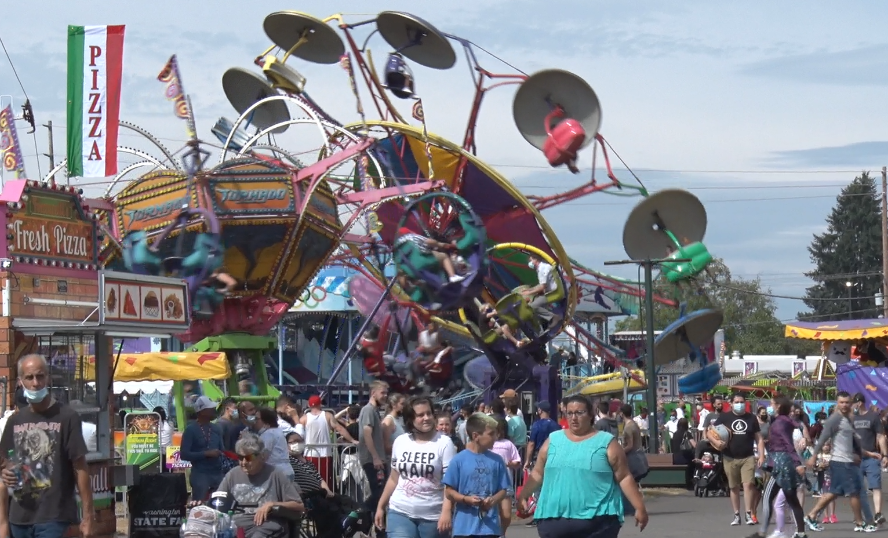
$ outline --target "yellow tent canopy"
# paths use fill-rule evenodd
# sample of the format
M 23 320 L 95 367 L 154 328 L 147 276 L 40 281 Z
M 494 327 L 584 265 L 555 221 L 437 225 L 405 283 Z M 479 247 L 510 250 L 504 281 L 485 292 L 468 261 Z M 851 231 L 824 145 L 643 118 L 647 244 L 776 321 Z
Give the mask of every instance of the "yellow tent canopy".
M 113 381 L 162 381 L 211 380 L 229 379 L 231 372 L 225 352 L 150 352 L 148 353 L 121 354 L 118 362 L 116 354 L 113 358 L 117 363 Z M 95 356 L 84 356 L 77 375 L 87 380 L 95 380 Z
M 888 336 L 888 319 L 868 319 L 862 320 L 827 321 L 823 322 L 804 322 L 796 321 L 785 325 L 785 337 L 792 338 L 826 341 L 849 341 L 864 339 L 884 338 Z

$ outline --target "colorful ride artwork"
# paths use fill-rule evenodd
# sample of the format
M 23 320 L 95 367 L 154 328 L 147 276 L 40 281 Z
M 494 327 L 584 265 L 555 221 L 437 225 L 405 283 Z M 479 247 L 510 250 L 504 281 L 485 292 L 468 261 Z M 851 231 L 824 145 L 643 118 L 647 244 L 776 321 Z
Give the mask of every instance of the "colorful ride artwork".
M 224 93 L 240 117 L 233 121 L 221 117 L 211 131 L 223 145 L 218 164 L 208 168 L 206 144 L 194 138 L 187 144 L 180 164 L 165 150 L 171 168 L 152 171 L 130 182 L 100 207 L 98 215 L 107 236 L 100 256 L 104 266 L 140 274 L 181 276 L 189 282 L 188 305 L 162 304 L 163 309 L 192 308 L 194 323 L 180 338 L 185 343 L 234 332 L 265 337 L 300 297 L 315 297 L 308 284 L 324 265 L 351 264 L 374 286 L 375 302 L 361 309 L 367 321 L 330 377 L 330 384 L 355 352 L 371 357 L 376 376 L 397 380 L 406 391 L 420 390 L 426 380 L 392 370 L 399 361 L 383 360 L 385 355 L 419 361 L 414 339 L 432 321 L 450 337 L 470 341 L 492 374 L 484 387 L 488 398 L 507 388 L 529 390 L 554 404 L 561 393 L 557 370 L 548 365 L 548 344 L 572 323 L 579 283 L 598 285 L 607 294 L 640 297 L 645 293 L 641 285 L 583 268 L 573 262 L 540 211 L 591 193 L 648 197 L 643 185 L 620 182 L 612 170 L 606 141 L 599 132 L 602 110 L 593 89 L 577 75 L 559 70 L 497 73 L 483 68 L 472 41 L 442 32 L 426 21 L 407 13 L 386 11 L 369 20 L 347 21 L 341 14 L 322 19 L 291 10 L 268 14 L 262 26 L 272 45 L 254 61 L 261 71 L 232 67 L 221 76 Z M 482 100 L 495 87 L 517 85 L 512 114 L 519 132 L 555 167 L 564 165 L 576 174 L 581 150 L 591 145 L 591 162 L 601 154 L 607 179 L 592 176 L 568 191 L 545 197 L 525 197 L 506 177 L 477 156 L 476 125 Z M 440 70 L 451 69 L 458 61 L 454 45 L 464 50 L 475 89 L 463 142 L 456 144 L 429 131 L 413 65 Z M 309 81 L 297 71 L 295 59 L 321 64 L 336 64 L 346 73 L 358 114 L 357 120 L 342 124 L 308 94 Z M 671 249 L 658 255 L 673 258 L 662 266 L 668 281 L 680 284 L 704 271 L 711 258 L 697 231 L 679 221 L 674 229 L 653 218 Z M 622 366 L 625 357 L 591 334 L 572 333 L 591 353 Z M 377 32 L 389 53 L 381 73 L 377 73 L 370 47 Z M 459 387 L 439 381 L 455 367 L 434 363 L 440 390 L 451 393 Z M 409 116 L 394 105 L 399 101 L 406 102 Z M 675 305 L 675 301 L 656 296 L 658 302 Z M 679 340 L 688 341 L 681 326 Z

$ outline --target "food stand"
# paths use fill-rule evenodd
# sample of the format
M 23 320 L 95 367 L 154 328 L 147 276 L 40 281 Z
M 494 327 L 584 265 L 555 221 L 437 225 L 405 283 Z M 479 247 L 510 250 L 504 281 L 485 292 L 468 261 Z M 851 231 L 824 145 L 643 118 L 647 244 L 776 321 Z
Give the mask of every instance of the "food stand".
M 95 212 L 106 202 L 85 200 L 75 188 L 22 180 L 6 181 L 0 193 L 0 204 L 5 204 L 5 211 L 0 213 L 0 221 L 7 232 L 0 240 L 0 309 L 0 378 L 5 377 L 11 386 L 15 385 L 18 359 L 29 353 L 41 353 L 48 359 L 53 395 L 64 401 L 79 400 L 82 404 L 76 408 L 82 419 L 96 427 L 96 450 L 87 455 L 91 475 L 97 516 L 96 536 L 114 536 L 116 529 L 113 488 L 126 475 L 114 459 L 110 399 L 115 358 L 111 352 L 114 338 L 153 336 L 167 338 L 186 331 L 190 324 L 186 283 L 181 279 L 141 276 L 99 270 L 98 247 L 102 235 Z M 90 390 L 84 377 L 75 375 L 90 344 L 95 348 L 95 386 Z M 7 394 L 7 405 L 12 405 L 11 394 Z M 173 308 L 177 302 L 184 308 Z

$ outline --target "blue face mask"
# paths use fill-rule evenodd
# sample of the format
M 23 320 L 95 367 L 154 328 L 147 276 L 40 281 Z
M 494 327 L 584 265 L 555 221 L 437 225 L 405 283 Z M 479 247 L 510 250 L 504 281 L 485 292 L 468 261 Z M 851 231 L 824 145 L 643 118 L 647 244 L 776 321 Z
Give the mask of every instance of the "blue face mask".
M 256 420 L 256 416 L 254 415 L 247 415 L 243 418 L 249 423 L 254 423 Z
M 24 388 L 23 391 L 25 397 L 29 403 L 34 403 L 34 404 L 42 402 L 47 397 L 48 393 L 48 387 L 43 388 L 35 391 Z
M 231 417 L 235 419 L 238 418 L 238 412 L 236 409 L 231 411 Z
M 773 416 L 774 414 L 774 409 L 772 406 L 768 406 L 767 409 L 767 413 L 769 416 Z
M 734 403 L 733 406 L 733 411 L 738 414 L 743 412 L 746 408 L 745 403 Z

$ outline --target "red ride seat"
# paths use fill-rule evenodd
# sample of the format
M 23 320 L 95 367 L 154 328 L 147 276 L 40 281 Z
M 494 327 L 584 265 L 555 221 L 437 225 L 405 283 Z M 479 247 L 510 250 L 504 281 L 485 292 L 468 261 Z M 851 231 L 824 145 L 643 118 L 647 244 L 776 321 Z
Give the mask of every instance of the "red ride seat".
M 551 130 L 548 125 L 548 117 L 546 127 L 548 135 L 543 147 L 544 154 L 551 166 L 556 167 L 565 164 L 573 171 L 575 170 L 574 162 L 577 156 L 577 152 L 586 140 L 586 132 L 578 120 L 569 118 L 562 121 Z

